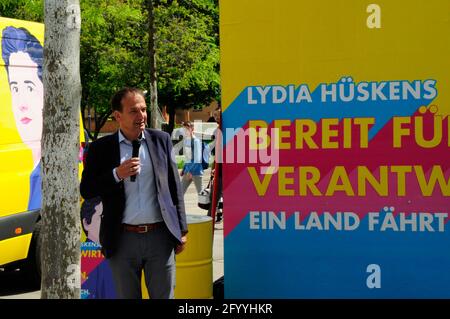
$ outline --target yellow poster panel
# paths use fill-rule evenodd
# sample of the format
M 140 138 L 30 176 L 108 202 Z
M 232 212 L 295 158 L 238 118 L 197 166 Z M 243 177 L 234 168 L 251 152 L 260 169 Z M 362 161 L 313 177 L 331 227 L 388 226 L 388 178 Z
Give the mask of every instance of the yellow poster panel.
M 234 298 L 448 298 L 450 255 L 447 245 L 450 239 L 449 213 L 450 179 L 449 143 L 450 128 L 450 0 L 315 1 L 305 0 L 266 1 L 262 0 L 222 0 L 220 4 L 221 75 L 224 139 L 223 185 L 225 202 L 225 297 Z

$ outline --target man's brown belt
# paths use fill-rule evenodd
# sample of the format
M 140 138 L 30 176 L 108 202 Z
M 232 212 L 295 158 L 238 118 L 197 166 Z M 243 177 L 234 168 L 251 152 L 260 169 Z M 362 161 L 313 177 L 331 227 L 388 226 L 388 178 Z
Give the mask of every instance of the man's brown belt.
M 159 222 L 155 223 L 147 224 L 134 225 L 126 224 L 122 224 L 122 227 L 124 231 L 139 233 L 146 233 L 157 228 L 157 227 L 161 227 L 163 224 L 163 222 Z

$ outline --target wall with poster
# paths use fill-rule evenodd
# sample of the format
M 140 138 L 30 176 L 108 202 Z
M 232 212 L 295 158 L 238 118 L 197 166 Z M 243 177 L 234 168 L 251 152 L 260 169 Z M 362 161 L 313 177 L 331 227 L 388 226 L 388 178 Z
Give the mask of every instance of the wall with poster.
M 450 171 L 450 61 L 449 22 L 450 2 L 445 0 L 352 1 L 351 5 L 341 1 L 282 0 L 278 1 L 229 0 L 220 2 L 222 100 L 224 133 L 225 291 L 225 298 L 450 298 L 450 272 L 449 179 Z

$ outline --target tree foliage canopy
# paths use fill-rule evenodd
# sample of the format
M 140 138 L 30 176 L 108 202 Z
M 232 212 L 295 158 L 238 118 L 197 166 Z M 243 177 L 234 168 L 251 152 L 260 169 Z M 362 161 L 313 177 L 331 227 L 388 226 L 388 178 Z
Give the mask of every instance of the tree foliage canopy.
M 218 7 L 216 1 L 206 0 L 182 0 L 178 1 L 162 1 L 155 14 L 157 29 L 157 63 L 159 99 L 165 105 L 185 108 L 194 107 L 200 107 L 214 99 L 218 99 L 220 82 L 219 73 L 218 19 Z
M 2 0 L 0 3 L 0 16 L 31 21 L 44 23 L 44 0 Z
M 124 86 L 133 86 L 146 89 L 145 75 L 146 71 L 142 66 L 146 64 L 147 55 L 145 45 L 145 34 L 144 30 L 145 20 L 139 1 L 133 1 L 125 2 L 121 0 L 92 0 L 90 1 L 81 1 L 82 28 L 80 42 L 80 69 L 83 89 L 82 100 L 82 110 L 88 107 L 95 109 L 97 114 L 96 123 L 97 129 L 103 125 L 111 114 L 109 101 L 114 92 Z
M 104 124 L 111 113 L 109 103 L 110 98 L 117 89 L 124 86 L 135 86 L 145 90 L 149 88 L 148 25 L 146 0 L 80 0 L 82 25 L 80 43 L 80 69 L 83 91 L 81 105 L 83 111 L 88 107 L 95 109 L 97 114 L 97 131 Z M 156 63 L 158 86 L 158 99 L 160 105 L 166 105 L 173 116 L 175 108 L 200 108 L 215 99 L 219 99 L 220 92 L 219 63 L 219 37 L 218 25 L 219 21 L 218 0 L 153 0 L 156 35 Z M 12 18 L 43 22 L 43 0 L 2 0 L 0 4 L 0 15 Z

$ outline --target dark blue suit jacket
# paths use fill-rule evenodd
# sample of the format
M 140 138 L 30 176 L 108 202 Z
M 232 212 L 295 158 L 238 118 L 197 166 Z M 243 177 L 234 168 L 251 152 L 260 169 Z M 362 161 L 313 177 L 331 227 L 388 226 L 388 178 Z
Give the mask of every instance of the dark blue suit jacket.
M 102 252 L 108 259 L 115 252 L 121 232 L 121 223 L 125 206 L 125 199 L 124 182 L 116 182 L 113 175 L 113 168 L 120 166 L 120 150 L 118 138 L 118 132 L 96 140 L 89 147 L 80 187 L 81 194 L 86 200 L 100 195 L 103 205 L 103 212 L 100 230 L 100 242 L 102 246 Z M 171 159 L 172 145 L 170 135 L 164 132 L 146 128 L 144 132 L 153 166 L 158 200 L 164 221 L 174 238 L 174 246 L 181 242 L 182 233 L 188 233 L 183 195 L 176 163 Z

